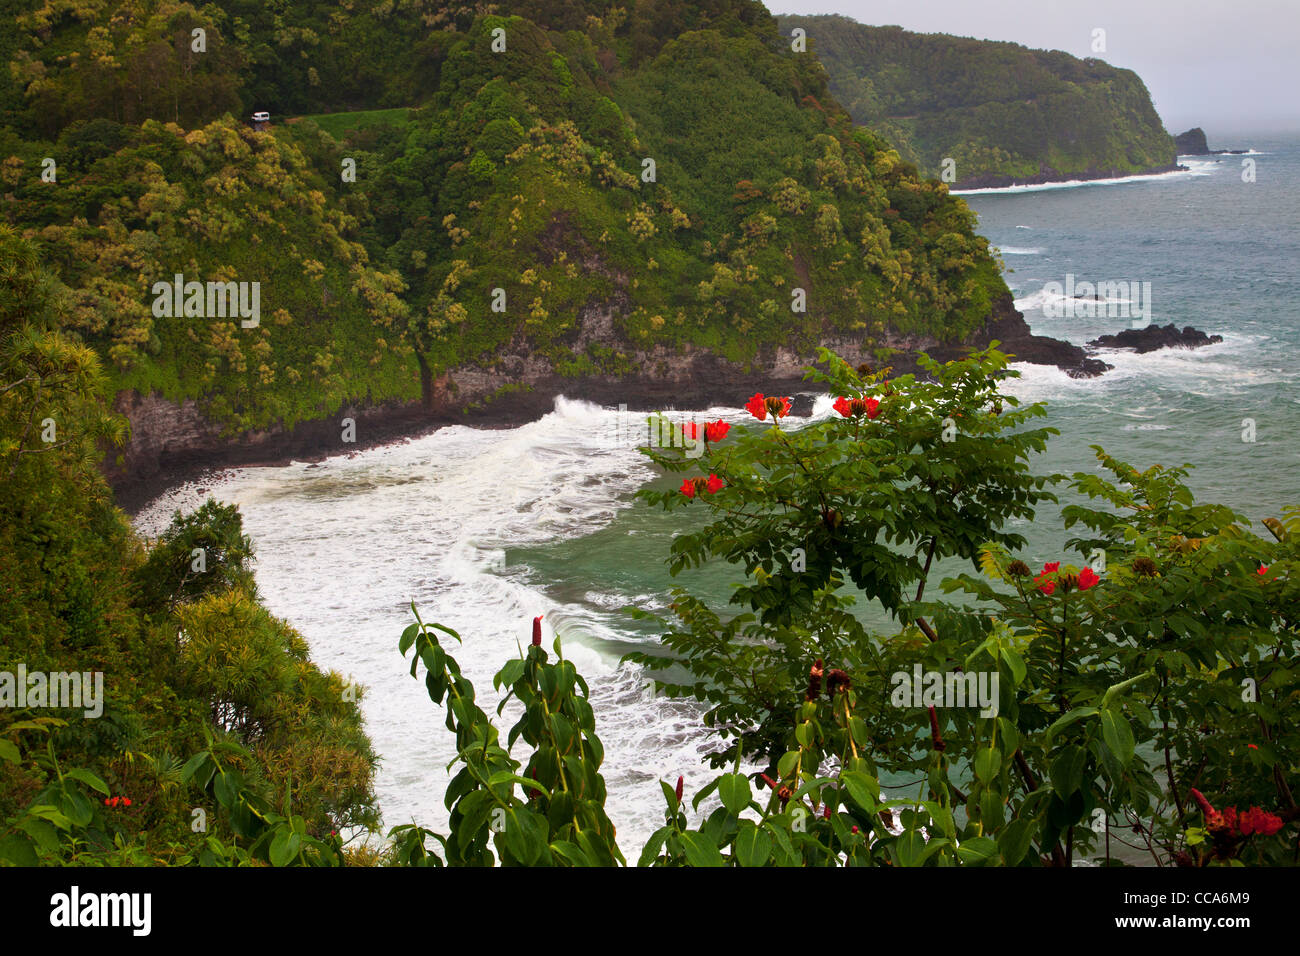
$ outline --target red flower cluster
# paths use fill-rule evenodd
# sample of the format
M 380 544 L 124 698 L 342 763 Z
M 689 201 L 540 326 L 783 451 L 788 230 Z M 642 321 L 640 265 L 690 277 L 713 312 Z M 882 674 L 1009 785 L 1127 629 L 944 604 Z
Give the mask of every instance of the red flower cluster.
M 1205 829 L 1210 837 L 1216 858 L 1225 859 L 1233 856 L 1238 845 L 1253 835 L 1270 836 L 1278 832 L 1285 825 L 1280 817 L 1253 806 L 1239 815 L 1235 807 L 1228 807 L 1221 811 L 1216 810 L 1200 792 L 1193 788 L 1189 792 L 1200 808 L 1205 818 Z
M 707 479 L 700 477 L 684 479 L 679 491 L 688 498 L 694 498 L 698 494 L 705 492 L 709 494 L 715 494 L 724 487 L 725 483 L 714 474 L 710 474 Z
M 1080 590 L 1087 590 L 1100 583 L 1100 577 L 1089 567 L 1083 568 L 1077 575 L 1069 574 L 1059 578 L 1055 577 L 1059 572 L 1060 562 L 1050 562 L 1044 564 L 1043 571 L 1035 577 L 1034 582 L 1040 591 L 1046 595 L 1052 595 L 1057 587 L 1058 580 L 1065 585 L 1067 591 L 1076 588 Z
M 766 420 L 767 414 L 771 413 L 774 419 L 785 417 L 789 412 L 791 405 L 791 400 L 787 397 L 766 397 L 761 393 L 756 393 L 744 406 L 754 417 L 761 421 Z
M 541 623 L 544 615 L 538 615 L 533 619 L 532 634 L 532 646 L 540 646 L 542 641 L 542 628 Z
M 707 443 L 716 443 L 723 440 L 731 427 L 729 423 L 720 419 L 700 425 L 694 422 L 687 423 L 682 425 L 683 436 L 692 440 L 696 440 L 702 434 Z
M 131 801 L 129 797 L 116 796 L 104 799 L 104 805 L 115 808 L 119 806 L 126 807 L 131 807 Z
M 851 399 L 841 396 L 836 399 L 833 408 L 844 417 L 855 417 L 865 413 L 868 419 L 874 419 L 878 416 L 880 403 L 877 398 L 855 398 Z

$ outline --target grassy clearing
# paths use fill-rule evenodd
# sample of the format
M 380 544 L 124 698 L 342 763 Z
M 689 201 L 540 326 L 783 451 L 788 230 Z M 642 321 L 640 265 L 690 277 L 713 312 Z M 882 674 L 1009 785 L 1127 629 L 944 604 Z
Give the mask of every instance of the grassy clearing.
M 310 120 L 337 139 L 342 138 L 347 132 L 365 127 L 382 125 L 405 126 L 408 121 L 409 109 L 404 107 L 390 109 L 354 111 L 311 115 L 297 117 L 290 121 Z

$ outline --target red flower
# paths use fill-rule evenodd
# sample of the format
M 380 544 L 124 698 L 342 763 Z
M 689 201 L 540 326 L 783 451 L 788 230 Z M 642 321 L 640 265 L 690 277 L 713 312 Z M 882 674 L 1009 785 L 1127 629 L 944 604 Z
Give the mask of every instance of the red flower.
M 1042 593 L 1049 596 L 1053 594 L 1056 587 L 1056 580 L 1050 580 L 1043 583 L 1045 578 L 1050 574 L 1054 574 L 1058 572 L 1060 562 L 1044 563 L 1043 571 L 1035 577 L 1034 583 Z
M 851 832 L 855 834 L 859 832 L 859 830 L 858 826 L 854 825 L 853 825 L 851 829 Z
M 675 796 L 678 803 L 680 803 L 683 797 L 684 787 L 684 778 L 680 774 L 675 789 Z
M 765 399 L 762 393 L 756 393 L 744 406 L 754 417 L 761 421 L 766 419 L 767 410 L 766 406 Z
M 1258 749 L 1258 745 L 1252 743 L 1247 745 L 1250 749 Z
M 1248 836 L 1257 833 L 1263 836 L 1270 836 L 1278 832 L 1283 827 L 1283 822 L 1280 817 L 1266 812 L 1257 807 L 1254 807 L 1240 815 L 1239 824 L 1240 831 L 1243 836 Z
M 130 798 L 122 797 L 123 805 L 128 807 L 132 804 Z
M 696 491 L 695 484 L 692 479 L 687 478 L 683 480 L 680 490 L 682 494 L 689 498 L 694 498 Z
M 109 798 L 105 798 L 103 803 L 107 806 L 111 806 L 112 804 L 111 799 Z
M 533 619 L 532 636 L 532 646 L 540 646 L 542 639 L 542 629 L 541 622 L 544 616 L 538 615 Z
M 730 424 L 722 420 L 706 423 L 705 430 L 706 441 L 713 443 L 719 442 L 723 440 L 731 427 Z
M 1268 572 L 1270 566 L 1262 565 L 1257 569 L 1257 574 L 1262 577 Z
M 1197 803 L 1208 823 L 1211 817 L 1218 817 L 1218 812 L 1210 805 L 1208 801 L 1199 790 L 1192 788 L 1189 793 Z
M 1094 586 L 1099 582 L 1100 578 L 1091 568 L 1085 567 L 1080 572 L 1078 578 L 1079 586 L 1080 590 L 1086 590 Z
M 869 419 L 874 419 L 878 416 L 880 403 L 877 398 L 860 398 L 848 399 L 844 397 L 839 397 L 832 407 L 845 417 L 851 417 L 866 414 Z
M 824 819 L 830 819 L 831 815 L 831 809 L 827 803 L 824 807 L 823 815 Z
M 714 474 L 710 474 L 706 485 L 707 491 L 711 494 L 715 494 L 725 486 L 723 481 Z

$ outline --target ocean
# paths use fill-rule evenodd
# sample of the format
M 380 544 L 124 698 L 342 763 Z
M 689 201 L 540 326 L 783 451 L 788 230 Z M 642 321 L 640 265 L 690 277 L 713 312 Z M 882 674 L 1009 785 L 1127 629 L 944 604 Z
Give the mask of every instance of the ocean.
M 316 663 L 351 676 L 366 688 L 362 702 L 368 732 L 383 760 L 375 783 L 387 827 L 413 821 L 442 830 L 448 814 L 441 800 L 454 743 L 420 681 L 410 679 L 396 648 L 413 599 L 425 618 L 459 630 L 465 644 L 451 648 L 484 702 L 492 699 L 491 675 L 529 639 L 532 617 L 543 613 L 547 648 L 556 637 L 590 683 L 598 730 L 606 751 L 607 808 L 629 860 L 662 821 L 663 797 L 656 781 L 685 777 L 688 796 L 711 778 L 697 705 L 657 697 L 636 667 L 618 665 L 625 651 L 656 641 L 654 632 L 621 612 L 626 605 L 664 612 L 670 587 L 680 583 L 721 608 L 738 573 L 729 567 L 710 567 L 671 579 L 664 561 L 687 516 L 652 510 L 631 498 L 638 489 L 663 479 L 634 448 L 638 434 L 625 413 L 559 398 L 552 413 L 522 427 L 500 430 L 448 427 L 421 438 L 316 463 L 236 470 L 173 489 L 137 516 L 142 532 L 157 532 L 174 508 L 194 508 L 207 494 L 239 505 L 257 550 L 256 575 L 266 604 L 305 635 Z M 1189 325 L 1225 339 L 1200 350 L 1102 353 L 1115 369 L 1096 379 L 1073 379 L 1052 368 L 1024 365 L 1009 390 L 1022 400 L 1048 402 L 1048 423 L 1062 432 L 1034 464 L 1039 473 L 1098 470 L 1091 443 L 1137 466 L 1191 464 L 1197 496 L 1230 505 L 1256 522 L 1300 500 L 1300 305 L 1300 139 L 1261 138 L 1244 141 L 1251 155 L 1185 158 L 1187 172 L 1106 182 L 983 191 L 966 195 L 985 236 L 1002 251 L 1011 288 L 1033 331 L 1081 343 L 1131 326 L 1128 317 L 1063 316 L 1049 284 L 1067 281 L 1149 283 L 1152 323 Z M 1030 564 L 1062 557 L 1066 534 L 1054 507 L 1019 529 L 1030 541 L 1024 558 Z M 707 415 L 742 421 L 740 409 L 713 409 Z M 1243 159 L 1254 163 L 1255 182 L 1243 182 Z M 833 415 L 824 397 L 813 415 Z

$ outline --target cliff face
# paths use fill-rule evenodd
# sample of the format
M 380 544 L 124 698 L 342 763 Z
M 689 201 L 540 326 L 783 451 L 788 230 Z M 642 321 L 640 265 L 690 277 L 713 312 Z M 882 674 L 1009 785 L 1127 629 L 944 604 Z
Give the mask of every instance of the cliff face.
M 1156 113 L 1142 80 L 1132 71 L 1117 69 L 1097 59 L 1079 59 L 1061 52 L 1032 50 L 1016 44 L 908 32 L 896 27 L 869 27 L 840 16 L 779 17 L 782 33 L 801 27 L 828 72 L 831 90 L 856 121 L 883 135 L 928 175 L 941 176 L 949 159 L 959 188 L 1107 177 L 1176 169 L 1174 143 Z
M 271 464 L 341 454 L 419 434 L 445 424 L 467 424 L 486 427 L 520 424 L 548 413 L 559 395 L 609 406 L 625 405 L 630 411 L 703 408 L 720 404 L 740 405 L 756 391 L 787 393 L 812 390 L 803 379 L 803 369 L 815 360 L 815 348 L 770 347 L 751 363 L 730 362 L 708 349 L 690 346 L 675 350 L 660 346 L 635 354 L 642 372 L 632 375 L 598 374 L 576 378 L 558 373 L 549 361 L 531 352 L 523 339 L 511 343 L 488 365 L 466 365 L 437 376 L 423 401 L 346 406 L 333 415 L 297 423 L 293 428 L 272 428 L 229 437 L 192 400 L 172 401 L 156 393 L 122 392 L 115 407 L 131 422 L 131 439 L 118 462 L 105 467 L 121 506 L 132 511 L 171 484 L 222 467 Z M 1008 295 L 998 300 L 987 322 L 962 345 L 946 344 L 926 335 L 894 335 L 886 342 L 868 346 L 859 335 L 827 335 L 820 343 L 851 363 L 881 364 L 875 350 L 883 345 L 900 351 L 888 360 L 898 374 L 917 371 L 916 352 L 923 351 L 939 361 L 956 358 L 970 347 L 984 347 L 996 339 L 1000 349 L 1023 361 L 1057 366 L 1075 376 L 1095 376 L 1110 367 L 1088 356 L 1081 347 L 1032 333 Z M 580 316 L 580 346 L 617 344 L 610 309 L 593 307 Z M 344 419 L 353 419 L 355 442 L 344 442 Z

